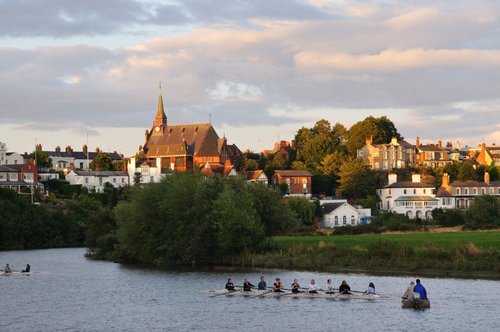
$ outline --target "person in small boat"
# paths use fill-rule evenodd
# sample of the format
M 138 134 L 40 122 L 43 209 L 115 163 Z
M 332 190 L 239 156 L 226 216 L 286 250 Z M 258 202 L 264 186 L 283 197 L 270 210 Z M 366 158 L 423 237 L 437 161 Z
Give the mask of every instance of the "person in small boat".
M 234 283 L 232 282 L 231 278 L 228 278 L 228 280 L 225 286 L 225 289 L 229 291 L 234 291 L 235 289 Z
M 256 287 L 248 281 L 248 278 L 245 278 L 244 280 L 243 287 L 243 291 L 252 291 L 250 290 L 254 287 Z
M 300 289 L 300 285 L 297 279 L 294 279 L 293 283 L 291 285 L 291 289 L 292 293 L 301 293 Z
M 427 299 L 427 293 L 425 287 L 421 284 L 420 279 L 416 279 L 416 285 L 415 285 L 413 290 L 414 292 L 419 294 L 421 300 Z
M 27 264 L 25 270 L 20 271 L 23 273 L 29 273 L 30 271 L 30 266 L 31 265 Z
M 334 291 L 334 287 L 332 282 L 331 279 L 328 279 L 327 281 L 325 293 L 328 294 L 332 294 L 336 293 Z
M 412 280 L 404 293 L 402 297 L 403 300 L 413 300 L 414 296 L 414 288 L 415 284 Z
M 373 282 L 370 282 L 368 287 L 367 289 L 364 293 L 364 295 L 375 294 L 376 294 L 375 291 L 375 286 Z
M 11 273 L 12 271 L 8 263 L 7 263 L 4 269 L 4 273 Z
M 264 279 L 264 276 L 262 276 L 261 275 L 260 280 L 258 284 L 258 290 L 266 290 L 267 286 L 267 285 Z
M 314 279 L 311 279 L 310 284 L 309 282 L 309 287 L 308 292 L 311 293 L 316 293 L 320 290 L 322 290 L 321 287 L 316 284 Z
M 351 293 L 351 289 L 350 287 L 344 279 L 339 287 L 339 293 L 344 294 L 353 294 Z
M 275 282 L 273 284 L 273 292 L 283 292 L 282 287 L 282 283 L 280 278 L 276 278 Z

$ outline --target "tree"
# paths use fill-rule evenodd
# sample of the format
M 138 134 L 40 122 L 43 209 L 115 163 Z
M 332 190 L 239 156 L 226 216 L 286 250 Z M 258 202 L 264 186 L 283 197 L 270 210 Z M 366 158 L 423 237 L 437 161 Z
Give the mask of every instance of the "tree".
M 467 162 L 463 162 L 458 169 L 457 180 L 460 181 L 476 180 L 476 173 L 471 163 Z
M 340 178 L 339 182 L 343 195 L 349 198 L 363 198 L 375 194 L 377 182 L 377 178 L 375 172 L 370 169 L 368 165 L 366 165 L 362 159 L 352 158 L 342 164 L 339 174 Z
M 296 214 L 298 218 L 303 225 L 313 225 L 314 217 L 316 213 L 316 208 L 314 203 L 310 202 L 307 198 L 303 197 L 289 197 L 288 202 L 291 208 Z
M 243 166 L 242 168 L 247 171 L 254 171 L 258 169 L 259 169 L 259 165 L 257 161 L 253 159 L 250 159 L 245 157 L 243 162 Z
M 493 226 L 500 226 L 500 201 L 497 196 L 489 195 L 482 195 L 474 198 L 473 203 L 467 211 L 465 220 L 469 226 L 482 228 L 483 227 L 489 228 Z
M 46 170 L 52 168 L 52 160 L 48 154 L 43 151 L 37 150 L 29 154 L 29 158 L 30 158 L 34 159 L 36 164 L 39 171 Z
M 391 141 L 392 137 L 395 137 L 399 140 L 403 138 L 398 132 L 393 123 L 385 116 L 378 118 L 374 118 L 372 115 L 358 122 L 351 127 L 348 132 L 347 146 L 349 154 L 352 156 L 356 156 L 357 150 L 363 147 L 367 138 L 372 138 L 372 143 L 375 144 L 387 143 Z
M 103 152 L 99 152 L 89 165 L 90 169 L 96 171 L 109 171 L 114 170 L 113 160 L 112 159 L 107 153 Z

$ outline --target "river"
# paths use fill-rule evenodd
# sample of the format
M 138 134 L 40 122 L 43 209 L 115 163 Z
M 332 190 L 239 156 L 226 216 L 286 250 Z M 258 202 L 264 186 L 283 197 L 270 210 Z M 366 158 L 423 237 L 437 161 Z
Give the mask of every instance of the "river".
M 116 263 L 89 260 L 84 257 L 85 248 L 0 252 L 0 266 L 10 263 L 13 270 L 21 270 L 28 262 L 31 266 L 33 274 L 28 276 L 0 276 L 0 331 L 11 331 L 378 331 L 500 331 L 500 281 L 429 278 L 422 279 L 431 300 L 431 309 L 420 311 L 401 308 L 399 298 L 413 276 L 393 277 L 352 274 L 332 274 L 291 271 L 205 272 L 194 270 L 189 271 L 158 271 L 124 266 Z M 268 286 L 278 274 L 287 287 L 295 277 L 305 286 L 312 277 L 322 286 L 328 278 L 332 278 L 336 288 L 341 280 L 347 280 L 353 290 L 364 290 L 369 282 L 374 282 L 378 293 L 391 296 L 390 300 L 365 301 L 359 300 L 339 301 L 320 299 L 213 297 L 200 294 L 201 290 L 222 289 L 228 275 L 239 285 L 246 275 L 256 284 L 261 273 L 267 277 Z

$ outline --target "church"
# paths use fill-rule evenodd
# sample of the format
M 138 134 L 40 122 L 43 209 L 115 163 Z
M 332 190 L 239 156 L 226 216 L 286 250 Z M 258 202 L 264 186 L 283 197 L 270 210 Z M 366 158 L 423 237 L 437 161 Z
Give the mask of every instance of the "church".
M 158 100 L 158 108 L 151 130 L 145 130 L 145 143 L 138 153 L 138 158 L 133 158 L 129 163 L 129 175 L 132 170 L 134 174 L 141 173 L 141 183 L 157 182 L 162 175 L 172 172 L 193 172 L 200 171 L 205 174 L 220 174 L 227 175 L 233 168 L 233 162 L 243 154 L 235 145 L 228 145 L 225 137 L 220 138 L 213 127 L 211 123 L 204 123 L 172 125 L 168 123 L 163 104 L 163 100 L 160 85 L 160 92 Z

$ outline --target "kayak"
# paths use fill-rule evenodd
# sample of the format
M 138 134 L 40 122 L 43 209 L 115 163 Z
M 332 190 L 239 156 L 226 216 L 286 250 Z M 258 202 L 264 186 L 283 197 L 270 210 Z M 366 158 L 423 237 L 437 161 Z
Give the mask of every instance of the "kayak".
M 247 291 L 237 290 L 233 291 L 221 290 L 206 290 L 201 292 L 202 294 L 212 296 L 210 297 L 221 296 L 226 296 L 231 297 L 235 296 L 248 297 L 270 297 L 279 298 L 283 297 L 292 298 L 300 298 L 323 299 L 346 300 L 371 300 L 384 299 L 389 298 L 382 296 L 374 294 L 369 294 L 365 295 L 361 294 L 343 294 L 337 293 L 331 294 L 327 294 L 323 292 L 314 293 L 306 292 L 297 293 L 287 292 L 276 292 L 260 290 Z

